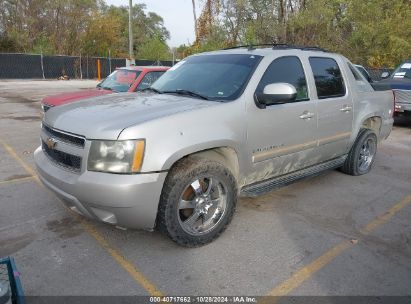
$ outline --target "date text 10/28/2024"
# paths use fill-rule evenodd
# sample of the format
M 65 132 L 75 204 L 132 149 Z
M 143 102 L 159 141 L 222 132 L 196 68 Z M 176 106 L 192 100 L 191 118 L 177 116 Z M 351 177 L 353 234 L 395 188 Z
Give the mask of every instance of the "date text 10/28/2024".
M 257 299 L 255 297 L 243 296 L 198 296 L 190 297 L 192 296 L 162 296 L 160 297 L 150 297 L 150 303 L 159 303 L 163 302 L 163 303 L 167 302 L 172 303 L 257 303 Z

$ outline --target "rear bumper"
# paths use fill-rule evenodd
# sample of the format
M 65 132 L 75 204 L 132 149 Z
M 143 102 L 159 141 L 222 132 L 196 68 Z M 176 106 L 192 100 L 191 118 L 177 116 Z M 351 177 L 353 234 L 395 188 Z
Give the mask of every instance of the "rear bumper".
M 41 180 L 46 186 L 57 194 L 69 208 L 83 215 L 103 222 L 128 228 L 138 228 L 150 230 L 154 228 L 158 205 L 164 181 L 167 173 L 165 172 L 157 173 L 128 175 L 104 173 L 87 171 L 79 174 L 72 172 L 60 167 L 52 162 L 43 152 L 40 146 L 34 153 L 34 157 L 38 173 Z
M 398 115 L 402 115 L 411 116 L 411 103 L 396 102 L 395 109 L 395 114 Z

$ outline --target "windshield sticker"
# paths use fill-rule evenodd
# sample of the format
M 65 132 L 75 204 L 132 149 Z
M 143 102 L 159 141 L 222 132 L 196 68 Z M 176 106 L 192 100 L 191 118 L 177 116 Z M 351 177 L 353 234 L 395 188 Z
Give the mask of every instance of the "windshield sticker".
M 401 68 L 404 69 L 411 69 L 411 63 L 406 63 L 402 65 Z

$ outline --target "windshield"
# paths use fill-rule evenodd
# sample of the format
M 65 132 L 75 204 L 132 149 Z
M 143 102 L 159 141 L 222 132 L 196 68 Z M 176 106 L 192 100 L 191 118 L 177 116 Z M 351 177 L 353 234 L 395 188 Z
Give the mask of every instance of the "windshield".
M 128 90 L 134 82 L 141 72 L 142 71 L 130 70 L 120 69 L 116 70 L 100 83 L 96 86 L 103 89 L 110 90 L 117 92 L 127 92 Z
M 411 62 L 407 62 L 409 63 L 405 63 L 401 64 L 394 72 L 393 71 L 392 78 L 397 79 L 405 78 L 407 79 L 411 79 Z
M 186 93 L 191 96 L 212 100 L 233 100 L 240 96 L 255 68 L 262 58 L 261 56 L 244 54 L 224 54 L 222 55 L 201 55 L 189 57 L 180 62 L 170 69 L 152 85 L 152 88 L 160 93 Z

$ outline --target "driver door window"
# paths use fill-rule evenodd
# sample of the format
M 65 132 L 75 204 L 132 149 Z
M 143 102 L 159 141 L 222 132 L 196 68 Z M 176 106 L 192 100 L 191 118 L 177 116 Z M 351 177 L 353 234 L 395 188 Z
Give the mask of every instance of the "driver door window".
M 273 61 L 267 69 L 264 74 L 256 90 L 256 94 L 262 93 L 266 85 L 274 83 L 288 83 L 292 85 L 296 88 L 297 92 L 297 96 L 295 101 L 304 101 L 309 100 L 308 96 L 308 92 L 306 79 L 302 65 L 299 58 L 294 56 L 289 56 L 285 57 L 281 57 Z

